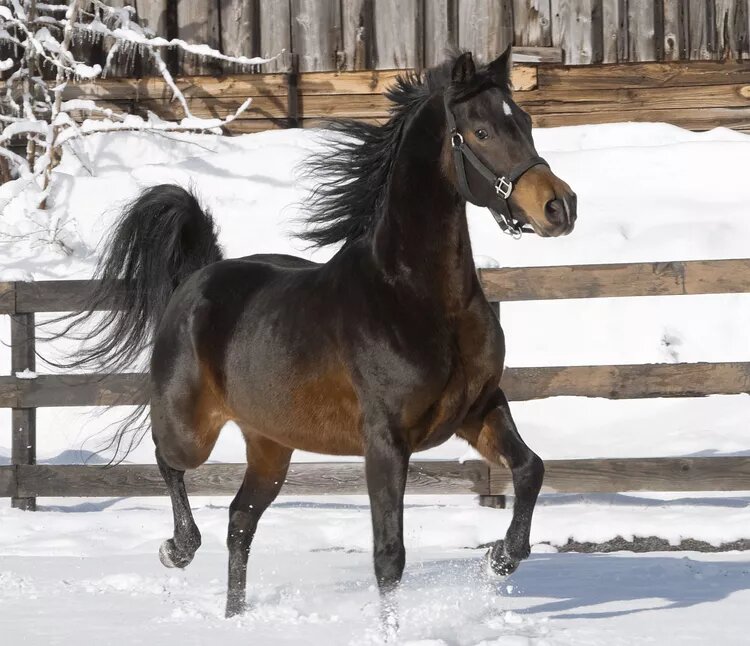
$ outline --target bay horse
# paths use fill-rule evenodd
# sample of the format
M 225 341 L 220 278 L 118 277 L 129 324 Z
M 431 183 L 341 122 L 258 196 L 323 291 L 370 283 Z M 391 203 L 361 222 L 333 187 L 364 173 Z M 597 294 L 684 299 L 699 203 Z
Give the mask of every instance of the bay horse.
M 544 475 L 543 461 L 521 440 L 500 384 L 505 352 L 503 331 L 481 289 L 474 265 L 466 215 L 466 201 L 489 208 L 501 228 L 512 235 L 560 236 L 572 231 L 576 217 L 576 196 L 535 151 L 529 116 L 512 100 L 509 50 L 486 66 L 477 67 L 468 51 L 420 75 L 403 75 L 386 94 L 393 103 L 391 118 L 381 126 L 349 121 L 334 123 L 328 149 L 310 162 L 320 182 L 311 199 L 307 239 L 319 245 L 344 243 L 329 262 L 318 264 L 290 255 L 266 254 L 223 260 L 213 221 L 190 192 L 172 184 L 148 188 L 123 212 L 96 275 L 102 280 L 93 302 L 116 302 L 119 308 L 104 319 L 104 338 L 84 354 L 81 362 L 99 360 L 111 367 L 126 364 L 150 344 L 150 417 L 158 465 L 171 497 L 175 534 L 161 545 L 159 556 L 164 566 L 185 568 L 202 542 L 188 502 L 182 475 L 206 462 L 224 424 L 236 421 L 246 440 L 247 471 L 229 510 L 227 618 L 245 611 L 248 555 L 259 520 L 281 490 L 294 449 L 327 454 L 364 456 L 374 539 L 374 567 L 385 624 L 397 626 L 394 595 L 404 570 L 403 501 L 410 455 L 459 435 L 492 464 L 505 464 L 512 472 L 516 502 L 507 535 L 487 552 L 491 569 L 502 576 L 513 572 L 528 553 L 531 518 Z

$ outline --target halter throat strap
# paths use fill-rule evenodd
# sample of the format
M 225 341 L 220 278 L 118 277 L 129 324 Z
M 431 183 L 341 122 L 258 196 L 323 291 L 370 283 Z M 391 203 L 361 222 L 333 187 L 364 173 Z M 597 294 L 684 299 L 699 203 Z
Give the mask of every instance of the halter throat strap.
M 492 185 L 498 198 L 499 210 L 490 205 L 486 207 L 491 213 L 503 232 L 508 234 L 517 240 L 524 233 L 534 233 L 533 229 L 529 226 L 524 226 L 512 216 L 508 202 L 514 188 L 515 182 L 532 167 L 539 165 L 550 166 L 541 156 L 533 156 L 512 168 L 509 172 L 503 175 L 498 175 L 491 169 L 472 151 L 459 131 L 446 93 L 444 97 L 445 112 L 459 191 L 464 199 L 474 204 L 479 205 L 477 200 L 470 188 L 466 173 L 465 160 L 469 163 L 484 179 Z

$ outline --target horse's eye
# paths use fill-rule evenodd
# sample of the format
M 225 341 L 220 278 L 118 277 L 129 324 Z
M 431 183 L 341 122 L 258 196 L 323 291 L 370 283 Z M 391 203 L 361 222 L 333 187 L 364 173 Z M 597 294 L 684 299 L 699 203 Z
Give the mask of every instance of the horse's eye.
M 478 139 L 483 140 L 487 139 L 489 136 L 488 132 L 484 129 L 479 129 L 475 131 L 475 133 Z

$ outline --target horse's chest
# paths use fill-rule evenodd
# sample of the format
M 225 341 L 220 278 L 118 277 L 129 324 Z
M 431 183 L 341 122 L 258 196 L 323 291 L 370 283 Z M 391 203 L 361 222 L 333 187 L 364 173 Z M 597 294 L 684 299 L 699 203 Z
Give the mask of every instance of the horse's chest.
M 498 384 L 502 369 L 503 356 L 502 341 L 495 329 L 478 329 L 474 326 L 465 326 L 469 329 L 458 328 L 452 346 L 452 351 L 448 360 L 448 371 L 444 376 L 440 389 L 433 387 L 429 397 L 430 403 L 411 433 L 411 444 L 415 450 L 423 450 L 443 443 L 457 431 L 489 388 Z

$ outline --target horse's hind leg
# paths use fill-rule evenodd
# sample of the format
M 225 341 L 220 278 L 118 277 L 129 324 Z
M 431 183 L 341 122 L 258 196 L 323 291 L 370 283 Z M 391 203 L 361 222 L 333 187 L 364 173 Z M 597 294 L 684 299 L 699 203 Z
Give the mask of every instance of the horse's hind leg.
M 226 616 L 231 617 L 244 612 L 246 605 L 246 588 L 247 564 L 251 545 L 259 520 L 264 512 L 277 496 L 285 480 L 293 450 L 264 437 L 245 431 L 248 465 L 243 482 L 229 509 L 229 521 L 227 543 L 229 555 L 228 564 L 228 586 L 226 610 Z
M 164 566 L 183 568 L 190 563 L 201 544 L 201 535 L 193 518 L 184 482 L 185 469 L 197 468 L 208 458 L 224 422 L 219 416 L 201 414 L 196 416 L 196 406 L 174 406 L 160 398 L 153 397 L 151 407 L 152 428 L 157 463 L 171 499 L 174 521 L 174 536 L 161 544 L 159 558 Z
M 489 553 L 489 564 L 494 572 L 501 575 L 507 575 L 515 571 L 520 561 L 528 557 L 530 550 L 529 541 L 532 516 L 538 495 L 542 485 L 544 474 L 544 466 L 542 460 L 526 445 L 520 436 L 513 420 L 506 397 L 502 391 L 498 391 L 496 407 L 485 417 L 483 426 L 479 429 L 461 431 L 459 435 L 468 441 L 488 461 L 495 464 L 504 464 L 510 468 L 514 485 L 515 499 L 513 516 L 504 541 L 496 541 Z
M 185 568 L 192 560 L 195 553 L 201 544 L 201 536 L 192 515 L 184 483 L 184 471 L 174 469 L 167 464 L 161 455 L 157 445 L 155 453 L 160 472 L 167 486 L 172 504 L 174 523 L 174 537 L 164 541 L 159 550 L 159 559 L 165 567 Z

